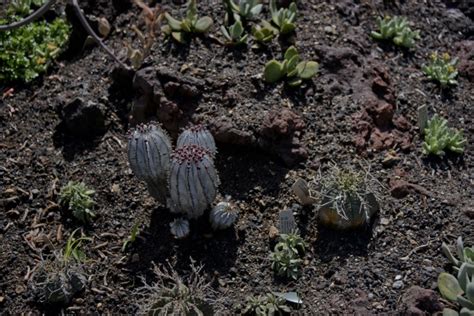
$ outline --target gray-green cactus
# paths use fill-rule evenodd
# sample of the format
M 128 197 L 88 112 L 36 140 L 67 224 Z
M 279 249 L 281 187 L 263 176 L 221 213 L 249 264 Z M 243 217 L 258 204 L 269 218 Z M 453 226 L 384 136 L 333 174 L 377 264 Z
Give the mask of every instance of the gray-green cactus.
M 169 182 L 169 188 L 170 196 L 169 207 L 172 212 L 186 214 L 188 218 L 193 219 L 201 216 L 206 208 L 213 202 L 216 196 L 219 182 L 218 176 L 214 166 L 213 160 L 207 148 L 202 147 L 194 144 L 182 145 L 175 150 L 172 155 Z
M 183 131 L 178 138 L 176 147 L 179 148 L 185 145 L 189 145 L 194 144 L 205 148 L 213 155 L 215 155 L 217 151 L 215 141 L 212 135 L 208 129 L 202 124 L 198 124 L 191 127 Z
M 236 207 L 231 202 L 225 201 L 219 203 L 211 210 L 210 215 L 210 221 L 211 225 L 214 230 L 226 229 L 233 225 L 236 221 L 238 217 L 238 211 Z
M 133 173 L 141 180 L 146 182 L 151 195 L 162 203 L 164 203 L 168 194 L 167 185 L 170 166 L 171 144 L 168 136 L 157 123 L 141 124 L 130 132 L 128 144 L 128 159 Z
M 187 237 L 189 235 L 190 231 L 189 222 L 187 219 L 183 218 L 177 218 L 179 219 L 175 219 L 171 224 L 170 222 L 170 230 L 173 236 L 178 239 L 182 239 Z

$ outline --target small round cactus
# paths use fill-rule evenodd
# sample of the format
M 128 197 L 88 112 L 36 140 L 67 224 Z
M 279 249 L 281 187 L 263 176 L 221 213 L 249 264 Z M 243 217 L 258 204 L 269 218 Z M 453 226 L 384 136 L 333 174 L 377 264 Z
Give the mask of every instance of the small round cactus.
M 167 195 L 167 182 L 170 166 L 171 143 L 168 137 L 158 124 L 153 123 L 142 124 L 130 132 L 128 144 L 128 157 L 131 169 L 136 176 L 147 183 L 151 195 L 159 200 L 163 202 Z
M 203 214 L 205 209 L 213 202 L 216 196 L 219 182 L 218 176 L 214 166 L 212 158 L 207 149 L 197 145 L 192 144 L 190 145 L 184 145 L 176 149 L 172 154 L 169 184 L 170 200 L 169 206 L 172 212 L 187 214 L 187 217 L 191 219 L 199 217 Z
M 209 150 L 209 151 L 213 156 L 217 152 L 215 141 L 212 135 L 208 129 L 202 124 L 198 124 L 187 129 L 182 132 L 177 141 L 177 148 L 187 145 L 193 144 L 201 146 Z
M 210 221 L 211 225 L 214 230 L 226 229 L 233 225 L 236 221 L 238 217 L 238 211 L 232 203 L 228 202 L 220 202 L 211 210 L 210 215 Z
M 169 224 L 171 233 L 176 237 L 174 238 L 180 239 L 184 238 L 188 236 L 190 232 L 189 221 L 186 219 L 182 218 L 178 218 L 173 221 L 173 222 Z

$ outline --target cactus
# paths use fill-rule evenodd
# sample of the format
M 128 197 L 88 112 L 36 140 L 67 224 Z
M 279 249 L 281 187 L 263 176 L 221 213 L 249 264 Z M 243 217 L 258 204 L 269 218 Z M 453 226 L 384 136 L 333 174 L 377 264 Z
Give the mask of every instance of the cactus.
M 189 223 L 190 222 L 186 219 L 182 218 L 177 218 L 179 219 L 175 219 L 171 224 L 170 222 L 170 230 L 173 235 L 178 239 L 182 239 L 188 236 L 190 232 Z
M 238 211 L 235 206 L 231 203 L 227 201 L 218 203 L 211 211 L 210 214 L 210 221 L 211 225 L 214 230 L 224 229 L 228 228 L 234 224 L 238 217 Z
M 133 173 L 141 180 L 147 183 L 150 194 L 159 201 L 164 202 L 168 194 L 167 186 L 167 182 L 170 166 L 171 143 L 168 136 L 157 123 L 141 124 L 134 130 L 130 132 L 128 144 L 128 159 Z
M 194 144 L 205 148 L 213 155 L 215 155 L 217 151 L 215 141 L 212 135 L 206 127 L 202 124 L 198 124 L 191 127 L 183 131 L 178 138 L 176 147 L 179 148 L 186 145 Z
M 217 173 L 215 169 L 211 155 L 207 149 L 198 145 L 192 144 L 179 146 L 171 156 L 171 165 L 169 183 L 170 196 L 169 207 L 172 212 L 187 214 L 189 219 L 200 217 L 204 211 L 215 199 L 219 182 Z

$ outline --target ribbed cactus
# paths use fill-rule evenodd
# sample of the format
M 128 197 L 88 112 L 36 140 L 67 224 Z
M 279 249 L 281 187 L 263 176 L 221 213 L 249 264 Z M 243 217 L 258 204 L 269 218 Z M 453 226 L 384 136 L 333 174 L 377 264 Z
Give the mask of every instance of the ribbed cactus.
M 227 202 L 220 202 L 211 210 L 210 215 L 210 221 L 211 225 L 214 230 L 226 229 L 233 225 L 236 221 L 238 217 L 238 211 L 233 203 Z
M 188 219 L 196 218 L 202 215 L 204 211 L 215 199 L 219 182 L 217 173 L 214 167 L 213 160 L 209 152 L 206 148 L 192 144 L 179 147 L 173 152 L 171 162 L 169 185 L 170 199 L 169 207 L 172 212 L 187 214 Z
M 187 145 L 193 144 L 201 146 L 209 150 L 212 155 L 215 155 L 216 151 L 216 146 L 215 141 L 212 135 L 206 127 L 202 124 L 198 124 L 187 129 L 182 132 L 177 141 L 177 148 Z
M 130 132 L 128 144 L 128 157 L 131 169 L 138 178 L 146 182 L 150 193 L 152 196 L 162 202 L 165 202 L 168 191 L 167 187 L 167 183 L 170 166 L 171 143 L 168 136 L 157 123 L 141 124 L 135 129 Z
M 184 238 L 188 236 L 190 232 L 189 221 L 186 219 L 182 218 L 178 218 L 173 221 L 173 222 L 169 224 L 171 233 L 176 237 L 174 238 L 180 239 Z

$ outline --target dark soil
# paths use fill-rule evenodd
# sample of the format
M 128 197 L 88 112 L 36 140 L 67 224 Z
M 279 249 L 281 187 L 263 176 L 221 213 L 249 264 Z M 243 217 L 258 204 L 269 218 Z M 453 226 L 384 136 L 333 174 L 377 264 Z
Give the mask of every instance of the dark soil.
M 63 247 L 68 236 L 79 224 L 63 214 L 57 203 L 59 188 L 70 180 L 83 181 L 95 190 L 97 220 L 82 229 L 93 240 L 84 247 L 88 258 L 85 268 L 90 278 L 88 288 L 65 309 L 68 313 L 136 314 L 136 289 L 142 285 L 142 276 L 153 282 L 152 265 L 170 263 L 182 274 L 189 272 L 190 258 L 204 265 L 205 274 L 223 302 L 215 307 L 223 314 L 233 314 L 248 295 L 273 291 L 298 291 L 303 301 L 298 311 L 302 314 L 333 313 L 404 313 L 403 295 L 412 285 L 435 290 L 438 274 L 450 266 L 439 250 L 442 240 L 452 244 L 461 235 L 469 246 L 474 244 L 473 77 L 472 43 L 474 32 L 471 9 L 453 3 L 405 1 L 386 7 L 379 1 L 310 1 L 300 1 L 295 38 L 274 42 L 267 48 L 227 49 L 210 37 L 197 37 L 184 47 L 160 39 L 140 72 L 144 81 L 111 75 L 116 65 L 97 47 L 68 52 L 47 75 L 27 86 L 3 84 L 2 92 L 14 87 L 13 96 L 5 96 L 0 103 L 0 314 L 43 313 L 50 310 L 36 304 L 27 282 L 42 258 Z M 152 199 L 143 184 L 132 175 L 126 157 L 127 131 L 134 123 L 158 118 L 173 136 L 190 122 L 208 123 L 218 142 L 217 168 L 220 172 L 222 196 L 229 194 L 241 209 L 236 229 L 213 233 L 204 219 L 192 224 L 192 236 L 182 241 L 173 240 L 168 227 L 174 216 Z M 317 226 L 315 207 L 300 207 L 289 188 L 299 176 L 309 181 L 331 161 L 344 165 L 364 164 L 386 188 L 381 203 L 381 212 L 370 228 L 342 233 Z M 302 234 L 310 246 L 299 281 L 285 281 L 274 277 L 268 257 L 271 249 L 270 228 L 277 225 L 279 211 L 292 207 Z M 417 123 L 417 107 L 428 104 L 430 115 L 437 112 L 448 118 L 451 126 L 463 129 L 468 140 L 464 155 L 436 159 L 423 157 Z M 281 59 L 282 53 L 293 41 L 303 58 L 320 62 L 320 74 L 297 90 L 287 88 L 282 84 L 266 85 L 260 77 L 266 62 L 272 58 Z M 413 51 L 402 51 L 368 37 L 378 15 L 405 15 L 422 34 Z M 114 10 L 101 1 L 95 6 L 88 3 L 88 13 L 109 18 L 114 28 L 106 43 L 123 56 L 123 40 L 132 37 L 131 25 L 140 22 L 140 10 L 116 0 Z M 461 57 L 463 65 L 458 85 L 445 92 L 426 79 L 420 68 L 435 50 Z M 82 136 L 68 128 L 63 108 L 77 98 L 94 103 L 105 118 L 96 132 Z M 216 22 L 211 33 L 218 38 L 224 11 L 221 4 L 199 3 L 200 14 L 211 15 Z M 122 244 L 136 221 L 141 222 L 140 238 L 127 253 L 121 251 Z M 142 116 L 131 110 L 132 103 L 147 105 Z M 390 164 L 382 163 L 389 152 L 400 158 Z M 173 15 L 178 15 L 183 6 L 171 5 Z M 156 118 L 145 113 L 152 107 Z

